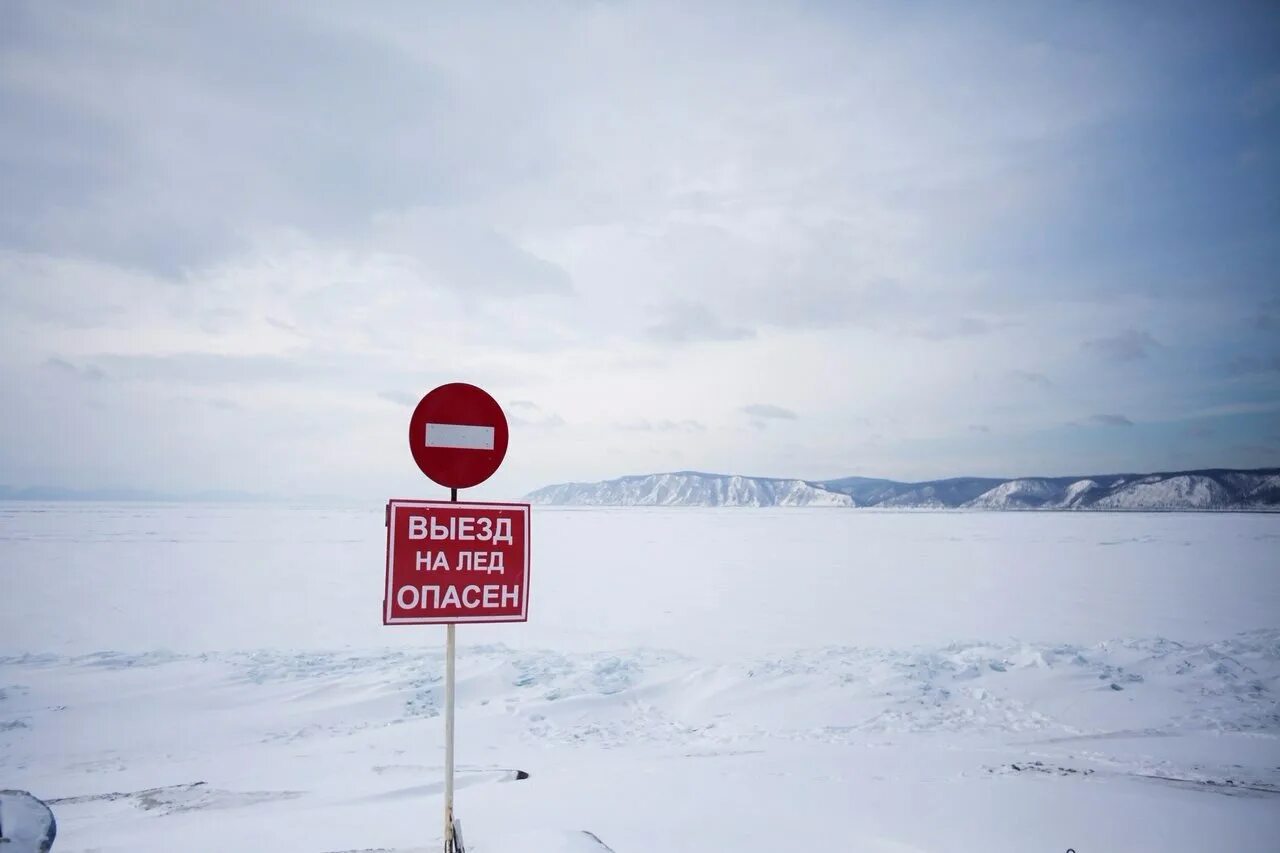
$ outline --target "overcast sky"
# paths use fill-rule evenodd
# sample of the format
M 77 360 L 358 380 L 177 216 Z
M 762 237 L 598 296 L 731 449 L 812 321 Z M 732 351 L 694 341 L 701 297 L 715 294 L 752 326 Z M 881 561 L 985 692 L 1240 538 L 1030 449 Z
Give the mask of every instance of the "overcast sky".
M 513 427 L 506 465 L 476 496 L 514 497 L 544 483 L 683 469 L 797 477 L 1060 474 L 1280 465 L 1280 14 L 1276 3 L 519 3 L 0 3 L 0 484 L 432 497 L 407 450 L 411 407 L 432 386 L 457 379 L 482 385 L 504 405 Z

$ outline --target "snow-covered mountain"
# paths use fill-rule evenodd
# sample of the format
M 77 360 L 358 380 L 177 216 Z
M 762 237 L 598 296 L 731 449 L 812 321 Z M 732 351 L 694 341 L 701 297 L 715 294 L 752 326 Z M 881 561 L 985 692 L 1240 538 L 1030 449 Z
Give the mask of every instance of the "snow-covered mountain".
M 526 496 L 532 503 L 592 506 L 830 506 L 900 508 L 964 508 L 994 510 L 1280 510 L 1280 469 L 1236 470 L 1212 469 L 1183 472 L 1001 479 L 971 477 L 912 483 L 857 477 L 821 481 L 763 478 L 693 472 L 680 472 L 624 477 L 603 482 L 559 484 L 545 487 Z
M 962 505 L 966 507 L 986 509 L 1086 509 L 1109 510 L 1187 510 L 1280 509 L 1280 491 L 1276 484 L 1280 479 L 1274 471 L 1263 470 L 1251 472 L 1207 471 L 1083 478 L 1029 478 L 1006 481 Z
M 754 507 L 777 506 L 855 506 L 853 498 L 798 479 L 779 479 L 710 474 L 695 472 L 670 473 L 624 477 L 598 483 L 570 483 L 547 486 L 526 496 L 531 503 L 594 506 L 739 506 Z

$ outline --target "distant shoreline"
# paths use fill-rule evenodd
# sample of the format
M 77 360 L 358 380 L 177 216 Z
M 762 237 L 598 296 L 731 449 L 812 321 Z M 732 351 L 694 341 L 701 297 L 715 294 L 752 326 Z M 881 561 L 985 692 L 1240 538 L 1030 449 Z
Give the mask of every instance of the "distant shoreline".
M 832 507 L 927 510 L 1060 511 L 1280 511 L 1280 468 L 1260 469 L 1202 469 L 1161 473 L 1009 478 L 962 477 L 920 482 L 906 482 L 860 477 L 820 480 L 753 477 L 686 471 L 630 476 L 591 483 L 563 483 L 540 488 L 525 497 L 537 505 L 584 506 L 828 506 Z

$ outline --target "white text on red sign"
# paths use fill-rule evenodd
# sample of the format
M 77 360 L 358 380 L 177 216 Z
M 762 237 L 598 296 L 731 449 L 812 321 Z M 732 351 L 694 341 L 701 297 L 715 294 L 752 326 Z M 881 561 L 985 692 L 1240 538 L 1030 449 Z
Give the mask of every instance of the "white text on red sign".
M 454 516 L 444 519 L 428 516 L 409 516 L 409 538 L 413 540 L 427 539 L 434 540 L 467 541 L 488 541 L 513 543 L 511 518 L 497 518 L 496 525 L 493 519 L 485 517 Z
M 524 504 L 483 504 L 392 501 L 388 508 L 388 542 L 387 585 L 384 613 L 385 624 L 481 621 L 523 621 L 527 616 L 529 536 L 529 507 Z

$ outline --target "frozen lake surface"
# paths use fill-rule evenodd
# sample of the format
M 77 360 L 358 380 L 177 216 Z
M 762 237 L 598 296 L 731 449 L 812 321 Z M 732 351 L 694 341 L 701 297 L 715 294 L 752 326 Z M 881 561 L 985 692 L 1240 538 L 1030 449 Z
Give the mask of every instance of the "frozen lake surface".
M 459 810 L 472 851 L 599 850 L 589 830 L 618 852 L 663 850 L 1273 850 L 1280 833 L 1280 516 L 1244 514 L 1115 514 L 535 508 L 529 624 L 460 627 Z M 60 834 L 54 851 L 402 851 L 439 849 L 442 627 L 380 626 L 384 537 L 381 506 L 362 511 L 240 506 L 6 503 L 0 515 L 0 788 L 25 788 L 54 803 Z

